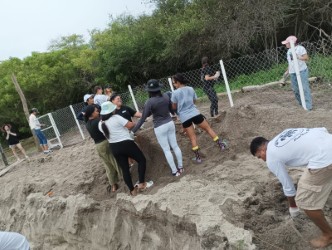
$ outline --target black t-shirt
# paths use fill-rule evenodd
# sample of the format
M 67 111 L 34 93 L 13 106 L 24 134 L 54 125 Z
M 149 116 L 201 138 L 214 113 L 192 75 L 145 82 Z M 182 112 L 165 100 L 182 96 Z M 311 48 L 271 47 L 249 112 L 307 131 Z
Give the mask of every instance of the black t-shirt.
M 105 140 L 106 139 L 104 135 L 98 128 L 98 124 L 100 120 L 98 119 L 94 119 L 92 120 L 88 120 L 86 123 L 86 127 L 90 135 L 93 139 L 96 144 L 101 142 Z
M 7 139 L 9 145 L 15 145 L 19 143 L 20 143 L 20 142 L 17 135 L 15 136 L 10 134 L 9 137 L 8 141 Z M 7 136 L 7 133 L 5 133 L 5 136 Z M 13 131 L 12 133 L 14 133 Z
M 133 109 L 127 106 L 121 106 L 121 108 L 120 109 L 116 109 L 115 114 L 117 114 L 121 116 L 129 121 L 133 122 L 132 121 L 132 117 L 135 115 L 136 111 Z
M 205 66 L 205 67 L 201 69 L 201 79 L 204 83 L 205 85 L 209 86 L 213 86 L 215 82 L 215 80 L 205 80 L 205 76 L 207 75 L 209 76 L 213 76 L 215 73 L 210 66 Z

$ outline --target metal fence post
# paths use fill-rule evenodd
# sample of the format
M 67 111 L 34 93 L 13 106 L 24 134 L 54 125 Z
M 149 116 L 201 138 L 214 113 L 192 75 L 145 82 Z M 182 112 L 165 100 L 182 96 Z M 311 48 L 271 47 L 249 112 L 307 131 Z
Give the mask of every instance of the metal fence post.
M 5 166 L 8 166 L 8 164 L 9 166 L 8 161 L 5 154 L 1 144 L 0 145 L 0 151 L 3 162 L 4 162 Z
M 84 141 L 85 139 L 85 137 L 83 132 L 77 119 L 76 120 L 76 115 L 74 110 L 71 104 L 70 106 L 69 106 L 72 113 L 74 117 L 74 119 L 76 123 L 81 135 L 83 139 Z
M 169 76 L 168 81 L 168 82 L 170 86 L 172 93 L 174 91 L 174 87 L 172 83 L 172 80 Z
M 63 148 L 63 145 L 60 138 L 60 134 L 58 130 L 52 115 L 51 113 L 48 113 L 49 118 L 55 133 L 57 139 L 60 147 Z
M 132 90 L 131 85 L 128 85 L 128 88 L 132 98 L 134 106 L 137 112 L 138 110 L 139 112 L 138 106 L 136 102 L 134 94 Z
M 220 64 L 222 72 L 222 73 L 224 80 L 226 88 L 227 93 L 229 100 L 231 108 L 232 107 L 234 106 L 231 93 L 229 86 L 229 85 L 225 69 L 224 65 L 222 60 L 220 60 Z
M 291 47 L 291 51 L 294 62 L 294 66 L 296 74 L 298 84 L 302 106 L 306 111 L 307 109 L 305 101 L 303 87 L 302 80 L 301 80 L 299 68 L 297 56 L 295 49 L 295 45 L 293 41 L 290 42 Z

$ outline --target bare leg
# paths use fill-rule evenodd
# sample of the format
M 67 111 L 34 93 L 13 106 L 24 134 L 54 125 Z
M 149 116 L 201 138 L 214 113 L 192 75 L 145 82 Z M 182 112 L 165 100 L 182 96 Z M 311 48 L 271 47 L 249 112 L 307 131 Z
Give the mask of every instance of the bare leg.
M 196 147 L 197 145 L 197 141 L 195 131 L 193 126 L 192 125 L 184 130 L 186 131 L 186 132 L 191 142 L 192 146 L 192 148 Z
M 11 146 L 12 151 L 14 156 L 15 156 L 18 161 L 20 160 L 20 159 L 16 152 L 15 147 L 17 146 Z
M 304 210 L 307 215 L 315 224 L 322 231 L 322 235 L 321 236 L 310 241 L 313 247 L 318 248 L 322 248 L 332 244 L 332 230 L 325 217 L 322 210 Z
M 212 139 L 214 139 L 217 135 L 212 129 L 206 120 L 204 120 L 201 124 L 197 125 L 204 130 L 209 134 Z
M 27 159 L 28 157 L 24 149 L 20 143 L 18 144 L 17 145 L 17 146 L 24 155 Z

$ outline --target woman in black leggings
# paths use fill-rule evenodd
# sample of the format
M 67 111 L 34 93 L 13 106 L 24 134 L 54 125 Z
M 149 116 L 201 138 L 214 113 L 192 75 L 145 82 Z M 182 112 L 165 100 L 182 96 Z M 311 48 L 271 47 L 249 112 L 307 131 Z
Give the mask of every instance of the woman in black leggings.
M 109 102 L 104 102 L 101 106 L 101 121 L 99 124 L 99 130 L 104 133 L 105 137 L 109 140 L 111 150 L 119 166 L 121 167 L 124 180 L 130 191 L 130 194 L 133 196 L 137 195 L 137 191 L 141 190 L 145 190 L 153 185 L 152 181 L 145 182 L 146 159 L 142 152 L 136 144 L 133 139 L 128 129 L 133 128 L 135 124 L 118 115 L 114 114 L 115 108 L 116 110 L 116 105 L 108 101 Z M 129 169 L 128 157 L 133 158 L 138 164 L 138 175 L 139 179 L 138 184 L 134 186 L 132 182 L 131 175 Z

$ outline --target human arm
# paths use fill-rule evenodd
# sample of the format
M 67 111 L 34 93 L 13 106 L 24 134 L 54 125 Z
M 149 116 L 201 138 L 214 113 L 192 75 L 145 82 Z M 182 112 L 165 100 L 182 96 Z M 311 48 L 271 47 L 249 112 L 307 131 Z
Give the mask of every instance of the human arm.
M 304 61 L 308 61 L 309 59 L 309 58 L 308 54 L 302 54 L 304 55 L 299 55 L 296 57 L 300 60 Z
M 216 71 L 215 75 L 209 76 L 211 75 L 205 75 L 205 80 L 214 80 L 218 79 L 220 75 L 220 71 Z
M 144 122 L 147 118 L 148 117 L 151 115 L 151 108 L 149 102 L 145 102 L 147 103 L 145 104 L 141 118 L 132 130 L 133 133 L 136 133 L 138 129 L 142 126 Z
M 270 170 L 278 179 L 282 185 L 283 191 L 284 193 L 287 198 L 289 205 L 289 207 L 297 207 L 296 204 L 295 200 L 296 190 L 293 182 L 287 171 L 286 167 L 283 163 L 279 162 L 268 162 L 268 166 Z
M 172 103 L 172 108 L 173 110 L 177 110 L 177 103 Z
M 129 130 L 132 129 L 135 125 L 135 123 L 130 121 L 128 121 L 125 125 L 124 127 L 128 128 Z

